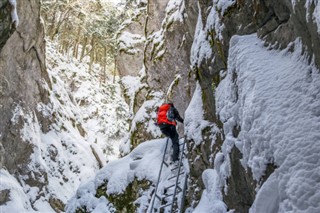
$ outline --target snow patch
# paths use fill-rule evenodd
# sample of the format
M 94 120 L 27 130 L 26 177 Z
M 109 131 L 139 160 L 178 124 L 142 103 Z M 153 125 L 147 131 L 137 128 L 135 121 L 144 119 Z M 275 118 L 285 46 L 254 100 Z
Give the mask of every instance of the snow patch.
M 306 0 L 305 7 L 307 11 L 306 15 L 306 19 L 308 23 L 310 19 L 317 24 L 317 31 L 320 35 L 320 4 L 318 0 Z M 313 8 L 314 6 L 314 10 L 312 14 L 310 14 L 311 12 L 311 8 Z M 293 3 L 294 4 L 295 0 Z
M 113 194 L 119 194 L 124 192 L 129 184 L 136 178 L 139 180 L 148 180 L 154 183 L 157 181 L 159 171 L 166 143 L 166 139 L 156 139 L 154 140 L 146 141 L 140 144 L 131 152 L 126 156 L 118 160 L 109 163 L 96 174 L 95 177 L 86 183 L 82 184 L 78 189 L 76 193 L 69 201 L 66 208 L 66 212 L 75 212 L 76 209 L 82 206 L 89 207 L 88 211 L 97 211 L 98 203 L 106 208 L 104 212 L 108 212 L 112 206 L 107 199 L 103 199 L 95 197 L 96 189 L 103 184 L 106 184 L 106 192 L 108 195 Z M 149 206 L 148 199 L 143 198 L 144 194 L 135 202 L 139 202 L 140 206 Z M 163 167 L 163 177 L 168 176 L 171 172 L 170 168 Z M 151 192 L 154 188 L 152 186 L 147 194 Z
M 178 21 L 183 22 L 184 18 L 185 6 L 185 1 L 183 0 L 170 0 L 167 5 L 166 10 L 166 14 L 171 14 L 168 19 L 168 21 L 169 23 L 174 21 Z
M 202 61 L 210 59 L 212 52 L 212 48 L 210 42 L 216 42 L 211 40 L 217 40 L 223 43 L 223 39 L 222 32 L 225 27 L 220 17 L 224 14 L 227 9 L 235 4 L 236 0 L 214 0 L 214 4 L 212 8 L 211 6 L 210 12 L 207 18 L 207 22 L 205 23 L 202 22 L 201 9 L 198 2 L 198 7 L 199 13 L 195 32 L 194 39 L 191 50 L 191 54 L 190 59 L 192 66 L 196 66 L 197 64 L 201 64 Z
M 203 140 L 202 135 L 202 130 L 207 127 L 210 126 L 210 122 L 204 120 L 204 116 L 202 97 L 202 93 L 201 88 L 198 82 L 197 83 L 196 88 L 193 95 L 192 99 L 188 107 L 185 112 L 184 127 L 185 131 L 185 135 L 187 138 L 187 140 L 194 140 L 196 144 L 200 144 Z
M 119 47 L 119 51 L 123 50 L 128 53 L 131 54 L 135 54 L 139 52 L 139 49 L 137 49 L 134 47 L 138 44 L 142 44 L 145 42 L 145 38 L 142 36 L 138 34 L 133 34 L 129 32 L 125 31 L 123 32 L 122 32 L 120 37 L 118 39 Z
M 219 177 L 216 171 L 217 170 L 210 169 L 206 169 L 202 174 L 202 179 L 205 186 L 205 190 L 203 192 L 199 203 L 192 213 L 202 213 L 206 212 L 215 213 L 226 213 L 227 211 L 227 207 L 223 201 L 223 197 L 220 190 Z
M 0 208 L 0 212 L 25 212 L 27 211 L 31 213 L 31 212 L 35 212 L 32 207 L 28 197 L 25 193 L 22 187 L 18 181 L 13 176 L 9 174 L 9 172 L 1 168 L 0 173 L 0 180 L 1 178 L 0 186 L 0 190 L 3 194 L 6 191 L 8 191 L 8 195 L 9 201 L 4 204 L 1 204 Z
M 15 28 L 17 28 L 19 24 L 19 18 L 17 12 L 17 4 L 16 0 L 9 0 L 9 2 L 11 5 L 12 6 L 11 11 L 11 15 L 12 23 L 14 24 Z

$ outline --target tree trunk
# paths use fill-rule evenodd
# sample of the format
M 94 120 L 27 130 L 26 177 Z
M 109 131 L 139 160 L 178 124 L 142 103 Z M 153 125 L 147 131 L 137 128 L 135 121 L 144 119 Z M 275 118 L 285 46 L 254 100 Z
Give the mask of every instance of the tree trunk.
M 85 55 L 85 52 L 87 44 L 88 39 L 86 36 L 84 39 L 84 43 L 83 43 L 81 52 L 80 61 L 82 61 Z
M 56 20 L 57 16 L 57 7 L 55 7 L 53 12 L 53 16 L 51 21 L 51 25 L 50 25 L 51 27 L 49 31 L 49 35 L 51 39 L 52 40 L 53 40 L 55 29 Z
M 58 34 L 58 33 L 60 29 L 60 28 L 64 22 L 67 18 L 69 14 L 69 13 L 71 10 L 69 7 L 66 12 L 61 15 L 57 24 L 57 27 L 55 29 L 53 34 L 51 38 L 53 40 L 56 34 Z
M 116 55 L 114 55 L 114 64 L 113 77 L 113 83 L 115 83 L 116 69 L 117 69 L 116 64 L 117 60 L 116 62 Z
M 92 65 L 94 61 L 95 51 L 95 37 L 93 34 L 91 42 L 91 47 L 90 60 L 89 69 L 89 73 L 91 73 L 92 69 Z
M 78 58 L 78 50 L 80 41 L 81 33 L 81 29 L 82 29 L 80 25 L 78 28 L 77 36 L 76 34 L 77 38 L 75 44 L 74 43 L 73 55 L 77 60 Z
M 104 50 L 103 54 L 104 52 L 103 61 L 103 82 L 106 83 L 106 79 L 107 75 L 106 72 L 107 58 L 107 49 L 104 45 Z

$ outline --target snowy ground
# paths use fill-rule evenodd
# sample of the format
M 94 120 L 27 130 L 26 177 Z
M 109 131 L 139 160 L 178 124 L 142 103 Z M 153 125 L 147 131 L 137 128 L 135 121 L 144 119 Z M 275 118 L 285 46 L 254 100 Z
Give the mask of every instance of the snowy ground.
M 47 182 L 44 188 L 31 187 L 24 182 L 27 177 L 18 177 L 18 180 L 2 168 L 0 172 L 1 183 L 0 190 L 10 189 L 10 201 L 0 207 L 1 212 L 55 212 L 48 203 L 48 199 L 58 199 L 65 202 L 74 194 L 80 183 L 92 177 L 99 169 L 98 161 L 94 155 L 93 150 L 101 161 L 103 167 L 108 161 L 118 158 L 120 142 L 126 136 L 128 128 L 127 120 L 129 115 L 129 108 L 121 96 L 120 86 L 109 79 L 104 84 L 100 80 L 100 67 L 95 64 L 91 73 L 87 72 L 90 68 L 86 62 L 82 63 L 77 60 L 58 53 L 52 43 L 48 42 L 47 51 L 47 66 L 53 89 L 48 88 L 50 101 L 48 105 L 39 104 L 38 110 L 55 121 L 49 132 L 43 133 L 33 112 L 26 112 L 18 105 L 14 110 L 13 123 L 22 116 L 26 126 L 21 131 L 21 136 L 27 142 L 33 144 L 35 148 L 29 166 L 30 171 L 35 174 L 42 174 L 40 181 Z
M 76 209 L 85 205 L 90 212 L 113 212 L 113 206 L 104 197 L 98 198 L 94 196 L 96 193 L 96 189 L 106 181 L 107 181 L 107 194 L 118 194 L 124 192 L 126 188 L 135 178 L 139 180 L 148 180 L 155 184 L 156 183 L 163 155 L 165 149 L 166 139 L 154 139 L 156 140 L 147 141 L 142 143 L 126 156 L 108 164 L 96 174 L 95 178 L 84 184 L 77 190 L 77 192 L 69 202 L 66 211 L 69 212 L 75 212 Z M 136 212 L 145 212 L 150 200 L 152 190 L 155 188 L 152 186 L 149 190 L 143 193 L 135 203 L 140 205 Z M 163 173 L 163 177 L 170 175 L 170 168 L 164 167 Z M 169 148 L 168 153 L 171 152 Z

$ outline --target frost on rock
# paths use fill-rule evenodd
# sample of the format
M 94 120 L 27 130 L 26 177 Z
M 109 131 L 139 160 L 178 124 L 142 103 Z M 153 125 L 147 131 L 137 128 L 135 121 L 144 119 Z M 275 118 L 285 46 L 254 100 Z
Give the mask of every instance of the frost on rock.
M 212 48 L 210 43 L 210 39 L 216 39 L 223 43 L 222 31 L 225 27 L 221 19 L 222 16 L 228 8 L 234 5 L 236 1 L 232 0 L 215 0 L 212 8 L 211 6 L 210 12 L 207 18 L 207 23 L 206 21 L 205 26 L 202 21 L 201 9 L 199 3 L 198 6 L 199 14 L 198 16 L 194 39 L 192 46 L 190 60 L 192 65 L 201 64 L 202 61 L 210 58 L 212 54 Z
M 163 93 L 161 92 L 150 92 L 149 96 L 149 100 L 145 100 L 142 105 L 132 118 L 130 129 L 128 136 L 128 137 L 123 140 L 121 147 L 121 151 L 124 153 L 129 153 L 131 148 L 132 148 L 130 142 L 130 138 L 134 132 L 138 130 L 138 125 L 142 125 L 144 130 L 155 138 L 159 137 L 161 136 L 161 132 L 158 126 L 155 125 L 155 122 L 157 114 L 155 110 L 163 101 Z
M 175 76 L 175 78 L 169 86 L 166 94 L 166 97 L 170 99 L 172 95 L 173 89 L 176 84 L 178 84 L 179 80 L 183 77 L 179 74 Z
M 1 177 L 0 188 L 1 198 L 2 200 L 4 196 L 7 196 L 8 202 L 4 203 L 6 204 L 1 204 L 0 208 L 0 212 L 32 212 L 37 212 L 33 210 L 30 200 L 29 199 L 29 198 L 24 191 L 23 188 L 17 180 L 5 170 L 1 168 L 0 173 L 0 179 Z M 6 194 L 7 192 L 7 195 L 3 195 Z
M 118 39 L 119 47 L 119 51 L 124 51 L 129 54 L 135 54 L 139 52 L 140 50 L 137 48 L 135 48 L 137 44 L 143 44 L 145 40 L 146 39 L 142 36 L 137 34 L 133 34 L 129 32 L 125 31 L 123 32 L 122 32 L 120 37 Z
M 227 211 L 227 207 L 223 201 L 222 202 L 223 199 L 222 194 L 220 190 L 219 177 L 216 171 L 216 170 L 211 169 L 207 169 L 202 173 L 202 177 L 204 185 L 205 185 L 205 189 L 202 194 L 200 202 L 194 210 L 193 213 L 202 213 L 206 212 L 215 213 L 226 213 Z
M 318 0 L 306 0 L 305 7 L 307 11 L 306 16 L 307 23 L 309 20 L 315 22 L 317 24 L 317 28 L 319 35 L 320 33 L 320 4 Z M 315 9 L 314 10 L 312 14 L 310 14 L 311 12 L 311 8 Z M 293 6 L 294 4 L 295 0 L 294 2 L 293 0 Z
M 129 75 L 121 78 L 121 83 L 123 86 L 125 91 L 125 95 L 130 98 L 129 102 L 130 106 L 130 113 L 132 116 L 133 112 L 133 109 L 135 101 L 136 94 L 143 88 L 147 86 L 147 84 L 141 82 L 141 77 L 139 76 L 129 76 Z
M 41 212 L 50 212 L 63 211 L 63 205 L 74 193 L 82 181 L 87 181 L 99 168 L 97 157 L 104 164 L 119 157 L 119 148 L 121 139 L 127 134 L 128 126 L 127 121 L 128 117 L 128 107 L 121 95 L 120 85 L 107 79 L 107 83 L 102 83 L 100 73 L 99 66 L 94 65 L 90 74 L 88 71 L 90 66 L 86 63 L 80 63 L 76 58 L 69 59 L 57 52 L 54 44 L 47 40 L 47 68 L 52 87 L 50 89 L 47 84 L 43 85 L 47 91 L 50 100 L 48 104 L 38 103 L 37 112 L 29 111 L 19 104 L 12 108 L 11 124 L 19 126 L 17 133 L 26 144 L 22 144 L 29 149 L 24 151 L 31 156 L 24 156 L 28 162 L 23 171 L 24 175 L 15 174 L 14 176 L 19 180 L 14 183 L 14 179 L 3 169 L 0 174 L 0 190 L 10 190 L 10 199 L 0 209 L 6 212 L 33 212 L 33 210 Z M 41 124 L 37 117 L 39 113 L 52 122 L 47 132 L 42 132 Z
M 170 0 L 167 5 L 166 10 L 167 16 L 169 15 L 168 19 L 167 19 L 169 23 L 174 21 L 178 21 L 183 22 L 184 18 L 185 6 L 185 1 L 183 0 Z
M 264 175 L 267 164 L 273 164 L 278 167 L 258 191 L 254 206 L 252 207 L 251 212 L 274 212 L 272 208 L 261 201 L 273 195 L 273 199 L 268 199 L 267 203 L 279 209 L 279 212 L 320 212 L 320 190 L 320 175 L 319 171 L 320 163 L 320 79 L 319 71 L 312 65 L 308 65 L 302 54 L 302 45 L 298 39 L 294 44 L 290 44 L 288 48 L 295 47 L 295 51 L 291 53 L 286 49 L 281 51 L 267 50 L 262 41 L 255 34 L 244 36 L 235 36 L 231 38 L 228 62 L 228 74 L 221 82 L 216 91 L 217 112 L 224 125 L 224 131 L 226 136 L 223 146 L 229 147 L 225 143 L 235 144 L 243 155 L 242 163 L 244 167 L 251 167 L 254 179 L 258 180 Z M 235 139 L 232 131 L 237 125 L 241 131 Z
M 196 88 L 194 92 L 193 97 L 188 107 L 185 112 L 185 118 L 184 122 L 185 134 L 188 140 L 194 140 L 197 145 L 201 143 L 203 140 L 202 134 L 202 130 L 207 127 L 210 126 L 210 122 L 204 120 L 204 115 L 202 97 L 202 92 L 199 83 L 197 83 Z
M 144 128 L 149 132 L 155 137 L 160 137 L 161 133 L 158 127 L 154 124 L 153 120 L 156 119 L 157 113 L 155 110 L 160 104 L 161 103 L 163 94 L 160 92 L 154 92 L 149 95 L 153 97 L 153 98 L 144 102 L 135 115 L 132 121 L 131 131 L 135 130 L 138 123 L 142 123 L 146 126 Z
M 10 3 L 12 7 L 11 9 L 11 13 L 12 23 L 14 24 L 15 28 L 17 28 L 19 24 L 19 18 L 17 12 L 17 4 L 16 0 L 9 0 L 9 4 Z
M 103 184 L 107 184 L 105 190 L 106 195 L 121 195 L 134 180 L 134 179 L 151 181 L 154 184 L 157 180 L 158 174 L 160 167 L 166 142 L 166 139 L 154 139 L 156 140 L 146 141 L 140 144 L 131 152 L 127 156 L 109 163 L 96 174 L 94 178 L 83 184 L 78 189 L 76 193 L 69 201 L 67 205 L 66 212 L 75 212 L 77 208 L 86 207 L 88 211 L 92 212 L 96 211 L 97 213 L 98 204 L 105 206 L 112 206 L 107 199 L 101 200 L 103 197 L 97 198 L 96 195 L 96 189 Z M 144 206 L 145 207 L 149 205 L 149 198 L 144 196 L 149 196 L 154 188 L 152 186 L 148 192 L 142 194 L 135 202 L 138 202 L 140 206 Z M 164 168 L 163 173 L 164 177 L 169 175 L 171 172 L 170 168 Z M 146 212 L 146 209 L 139 211 L 142 212 Z M 111 211 L 106 209 L 104 212 Z
M 165 41 L 165 35 L 166 33 L 174 22 L 183 22 L 183 21 L 185 17 L 185 7 L 184 0 L 169 0 L 167 4 L 165 12 L 166 12 L 165 18 L 163 20 L 161 26 L 161 27 L 162 28 L 148 36 L 147 40 L 151 43 L 152 47 L 152 55 L 153 59 L 158 59 L 162 57 L 165 53 L 166 52 Z
M 232 6 L 236 3 L 236 0 L 213 0 L 214 7 L 218 8 L 217 9 L 217 11 L 219 11 L 221 15 L 224 15 L 228 8 Z

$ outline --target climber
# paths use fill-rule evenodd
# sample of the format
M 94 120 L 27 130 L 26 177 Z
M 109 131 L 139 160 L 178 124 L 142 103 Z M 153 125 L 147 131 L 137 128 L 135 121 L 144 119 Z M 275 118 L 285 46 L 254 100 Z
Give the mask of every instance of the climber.
M 173 154 L 172 158 L 173 162 L 175 162 L 179 160 L 179 136 L 177 132 L 176 127 L 177 124 L 175 120 L 179 121 L 179 122 L 183 123 L 184 120 L 182 119 L 177 110 L 174 106 L 173 103 L 164 103 L 158 108 L 157 119 L 157 124 L 159 127 L 162 133 L 171 139 L 173 148 Z

